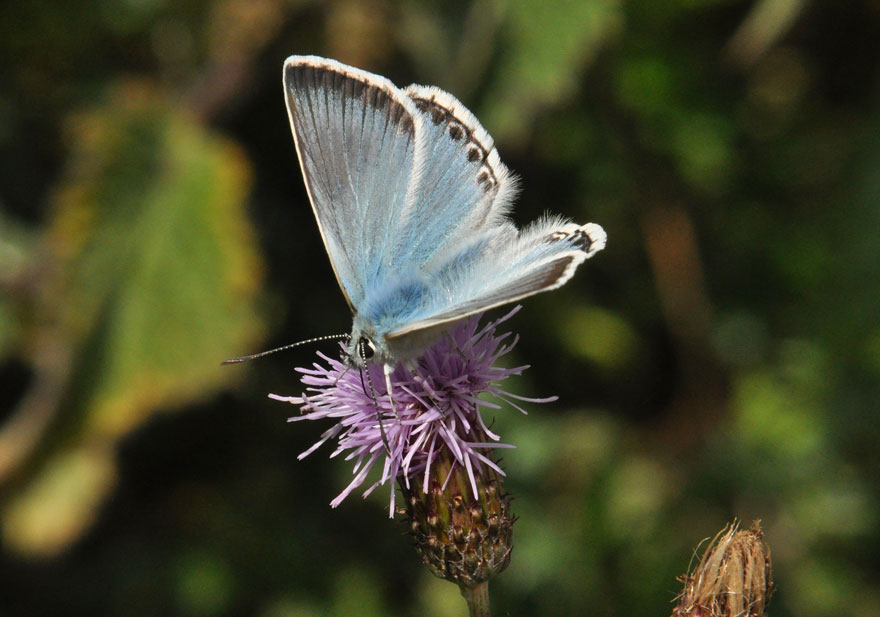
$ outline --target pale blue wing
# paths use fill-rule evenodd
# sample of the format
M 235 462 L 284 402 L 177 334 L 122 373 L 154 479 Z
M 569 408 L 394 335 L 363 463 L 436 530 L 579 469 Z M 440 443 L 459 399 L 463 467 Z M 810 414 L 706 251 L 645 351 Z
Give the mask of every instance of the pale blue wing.
M 607 236 L 601 227 L 592 223 L 581 226 L 552 218 L 537 222 L 519 233 L 510 223 L 500 225 L 476 239 L 471 245 L 451 254 L 428 275 L 425 290 L 407 322 L 386 333 L 385 338 L 391 346 L 406 346 L 406 337 L 417 337 L 419 332 L 457 321 L 466 316 L 519 300 L 537 293 L 558 288 L 570 279 L 580 264 L 604 248 Z
M 435 87 L 412 85 L 402 91 L 412 99 L 423 119 L 424 164 L 418 184 L 402 215 L 392 259 L 395 266 L 430 268 L 434 258 L 454 246 L 464 246 L 483 231 L 503 222 L 516 188 L 516 182 L 500 159 L 492 139 L 475 118 L 455 97 Z
M 595 224 L 581 226 L 550 218 L 519 232 L 506 216 L 516 185 L 501 161 L 490 136 L 454 97 L 436 88 L 413 86 L 401 91 L 386 79 L 321 57 L 290 57 L 285 64 L 284 83 L 290 120 L 307 189 L 333 268 L 355 316 L 355 330 L 393 346 L 392 358 L 409 355 L 449 324 L 472 314 L 561 286 L 570 278 L 579 264 L 605 246 L 605 233 Z
M 378 279 L 387 275 L 403 210 L 411 203 L 422 167 L 422 119 L 413 102 L 387 79 L 323 58 L 308 56 L 291 56 L 284 64 L 284 84 L 287 107 L 301 167 L 312 206 L 336 276 L 351 308 L 356 312 Z

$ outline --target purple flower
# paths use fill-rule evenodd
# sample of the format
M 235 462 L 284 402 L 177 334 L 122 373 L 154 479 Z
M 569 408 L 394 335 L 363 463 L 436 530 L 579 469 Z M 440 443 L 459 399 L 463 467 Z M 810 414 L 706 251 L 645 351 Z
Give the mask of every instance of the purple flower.
M 398 479 L 407 490 L 414 484 L 424 493 L 428 492 L 432 465 L 441 458 L 452 462 L 444 482 L 459 468 L 466 472 L 474 497 L 478 498 L 478 477 L 490 471 L 503 476 L 503 470 L 488 456 L 491 450 L 510 447 L 488 428 L 479 408 L 500 409 L 500 404 L 479 398 L 484 393 L 526 414 L 515 401 L 550 402 L 557 397 L 537 399 L 520 397 L 499 388 L 496 383 L 523 372 L 528 366 L 504 368 L 494 365 L 500 358 L 512 350 L 518 340 L 509 333 L 496 334 L 496 327 L 518 311 L 517 307 L 505 315 L 478 330 L 481 314 L 464 320 L 423 354 L 410 369 L 401 364 L 391 376 L 393 407 L 387 392 L 382 365 L 369 365 L 369 378 L 358 368 L 347 368 L 344 362 L 319 353 L 322 362 L 316 362 L 312 368 L 298 368 L 307 391 L 300 397 L 287 397 L 271 394 L 271 398 L 301 406 L 301 415 L 291 417 L 289 421 L 332 419 L 336 423 L 323 433 L 319 441 L 298 457 L 303 459 L 332 438 L 338 441 L 331 457 L 345 453 L 345 459 L 355 461 L 352 481 L 330 504 L 335 508 L 353 491 L 363 484 L 374 467 L 381 466 L 381 477 L 364 492 L 365 497 L 378 486 Z M 392 486 L 390 501 L 390 516 L 394 514 L 395 492 Z M 379 425 L 379 415 L 387 438 L 388 451 Z

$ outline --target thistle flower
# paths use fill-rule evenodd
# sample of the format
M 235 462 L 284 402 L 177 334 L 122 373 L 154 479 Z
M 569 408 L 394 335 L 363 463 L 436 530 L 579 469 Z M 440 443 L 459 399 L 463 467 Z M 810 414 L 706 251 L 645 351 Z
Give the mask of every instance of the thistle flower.
M 417 550 L 434 575 L 458 584 L 472 617 L 489 617 L 488 580 L 505 569 L 511 559 L 513 518 L 510 513 L 510 500 L 503 490 L 504 473 L 492 453 L 511 446 L 490 430 L 479 409 L 499 409 L 499 403 L 480 397 L 485 394 L 526 414 L 516 401 L 548 402 L 556 398 L 537 399 L 520 397 L 501 389 L 497 384 L 529 367 L 501 368 L 495 362 L 512 350 L 518 339 L 508 333 L 496 334 L 497 327 L 518 311 L 518 306 L 504 316 L 479 329 L 480 315 L 466 319 L 431 347 L 410 367 L 399 365 L 390 377 L 390 393 L 380 365 L 351 370 L 344 362 L 319 353 L 321 360 L 309 368 L 298 368 L 307 391 L 300 397 L 269 396 L 300 406 L 300 414 L 289 421 L 332 419 L 336 421 L 311 448 L 299 455 L 300 460 L 334 438 L 337 443 L 331 457 L 342 455 L 354 461 L 353 480 L 330 504 L 336 508 L 351 492 L 363 485 L 372 469 L 381 467 L 381 476 L 364 491 L 365 497 L 378 486 L 396 480 L 404 497 L 404 509 Z M 395 513 L 395 490 L 392 483 L 388 515 Z
M 480 483 L 482 477 L 504 477 L 504 472 L 490 454 L 495 450 L 514 447 L 500 442 L 500 437 L 491 431 L 480 413 L 481 408 L 500 409 L 499 403 L 480 398 L 484 393 L 526 414 L 516 401 L 549 402 L 556 398 L 534 399 L 517 396 L 498 387 L 497 383 L 522 372 L 529 367 L 501 368 L 494 364 L 512 350 L 518 340 L 509 333 L 496 334 L 496 327 L 519 311 L 517 306 L 506 315 L 479 329 L 480 315 L 466 319 L 426 351 L 410 369 L 401 364 L 391 375 L 391 398 L 387 391 L 382 367 L 374 364 L 364 371 L 348 368 L 342 360 L 319 353 L 321 362 L 315 362 L 311 368 L 298 368 L 305 391 L 302 396 L 269 395 L 274 399 L 300 406 L 301 415 L 291 417 L 289 421 L 332 419 L 336 421 L 312 447 L 299 455 L 300 460 L 331 440 L 338 442 L 330 458 L 345 454 L 345 460 L 354 460 L 353 480 L 330 504 L 335 508 L 351 493 L 364 484 L 373 468 L 381 467 L 381 476 L 364 491 L 365 497 L 379 486 L 398 479 L 403 490 L 428 494 L 433 481 L 432 472 L 442 459 L 447 473 L 440 485 L 445 486 L 458 470 L 466 475 L 472 498 L 481 499 Z M 395 492 L 392 484 L 388 514 L 394 515 Z M 387 438 L 387 450 L 382 435 L 382 428 Z

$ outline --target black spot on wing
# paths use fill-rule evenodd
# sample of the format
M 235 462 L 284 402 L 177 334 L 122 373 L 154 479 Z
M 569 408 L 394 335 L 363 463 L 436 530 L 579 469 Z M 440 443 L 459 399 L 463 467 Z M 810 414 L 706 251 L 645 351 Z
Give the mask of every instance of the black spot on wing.
M 589 253 L 592 247 L 594 240 L 586 230 L 582 227 L 578 227 L 571 230 L 565 231 L 560 230 L 548 236 L 546 242 L 549 244 L 565 241 L 569 242 L 575 249 L 580 250 L 584 252 Z
M 579 249 L 585 252 L 589 253 L 592 247 L 593 239 L 583 228 L 579 228 L 573 233 L 572 240 L 573 244 Z
M 489 156 L 489 152 L 483 144 L 478 141 L 473 132 L 462 120 L 456 117 L 453 110 L 442 105 L 433 98 L 411 97 L 418 109 L 429 117 L 434 124 L 438 125 L 445 122 L 448 126 L 448 134 L 453 141 L 464 141 L 467 162 L 481 163 L 481 170 L 478 176 L 477 181 L 486 192 L 497 186 L 498 180 L 492 167 L 486 162 Z

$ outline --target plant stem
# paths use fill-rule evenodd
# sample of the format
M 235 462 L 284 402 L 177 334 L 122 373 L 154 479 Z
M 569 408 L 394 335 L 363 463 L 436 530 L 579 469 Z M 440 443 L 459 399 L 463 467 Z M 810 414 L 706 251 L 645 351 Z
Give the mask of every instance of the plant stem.
M 468 605 L 469 611 L 469 617 L 490 617 L 490 609 L 488 589 L 488 581 L 483 581 L 472 587 L 460 585 L 461 594 L 465 599 Z

